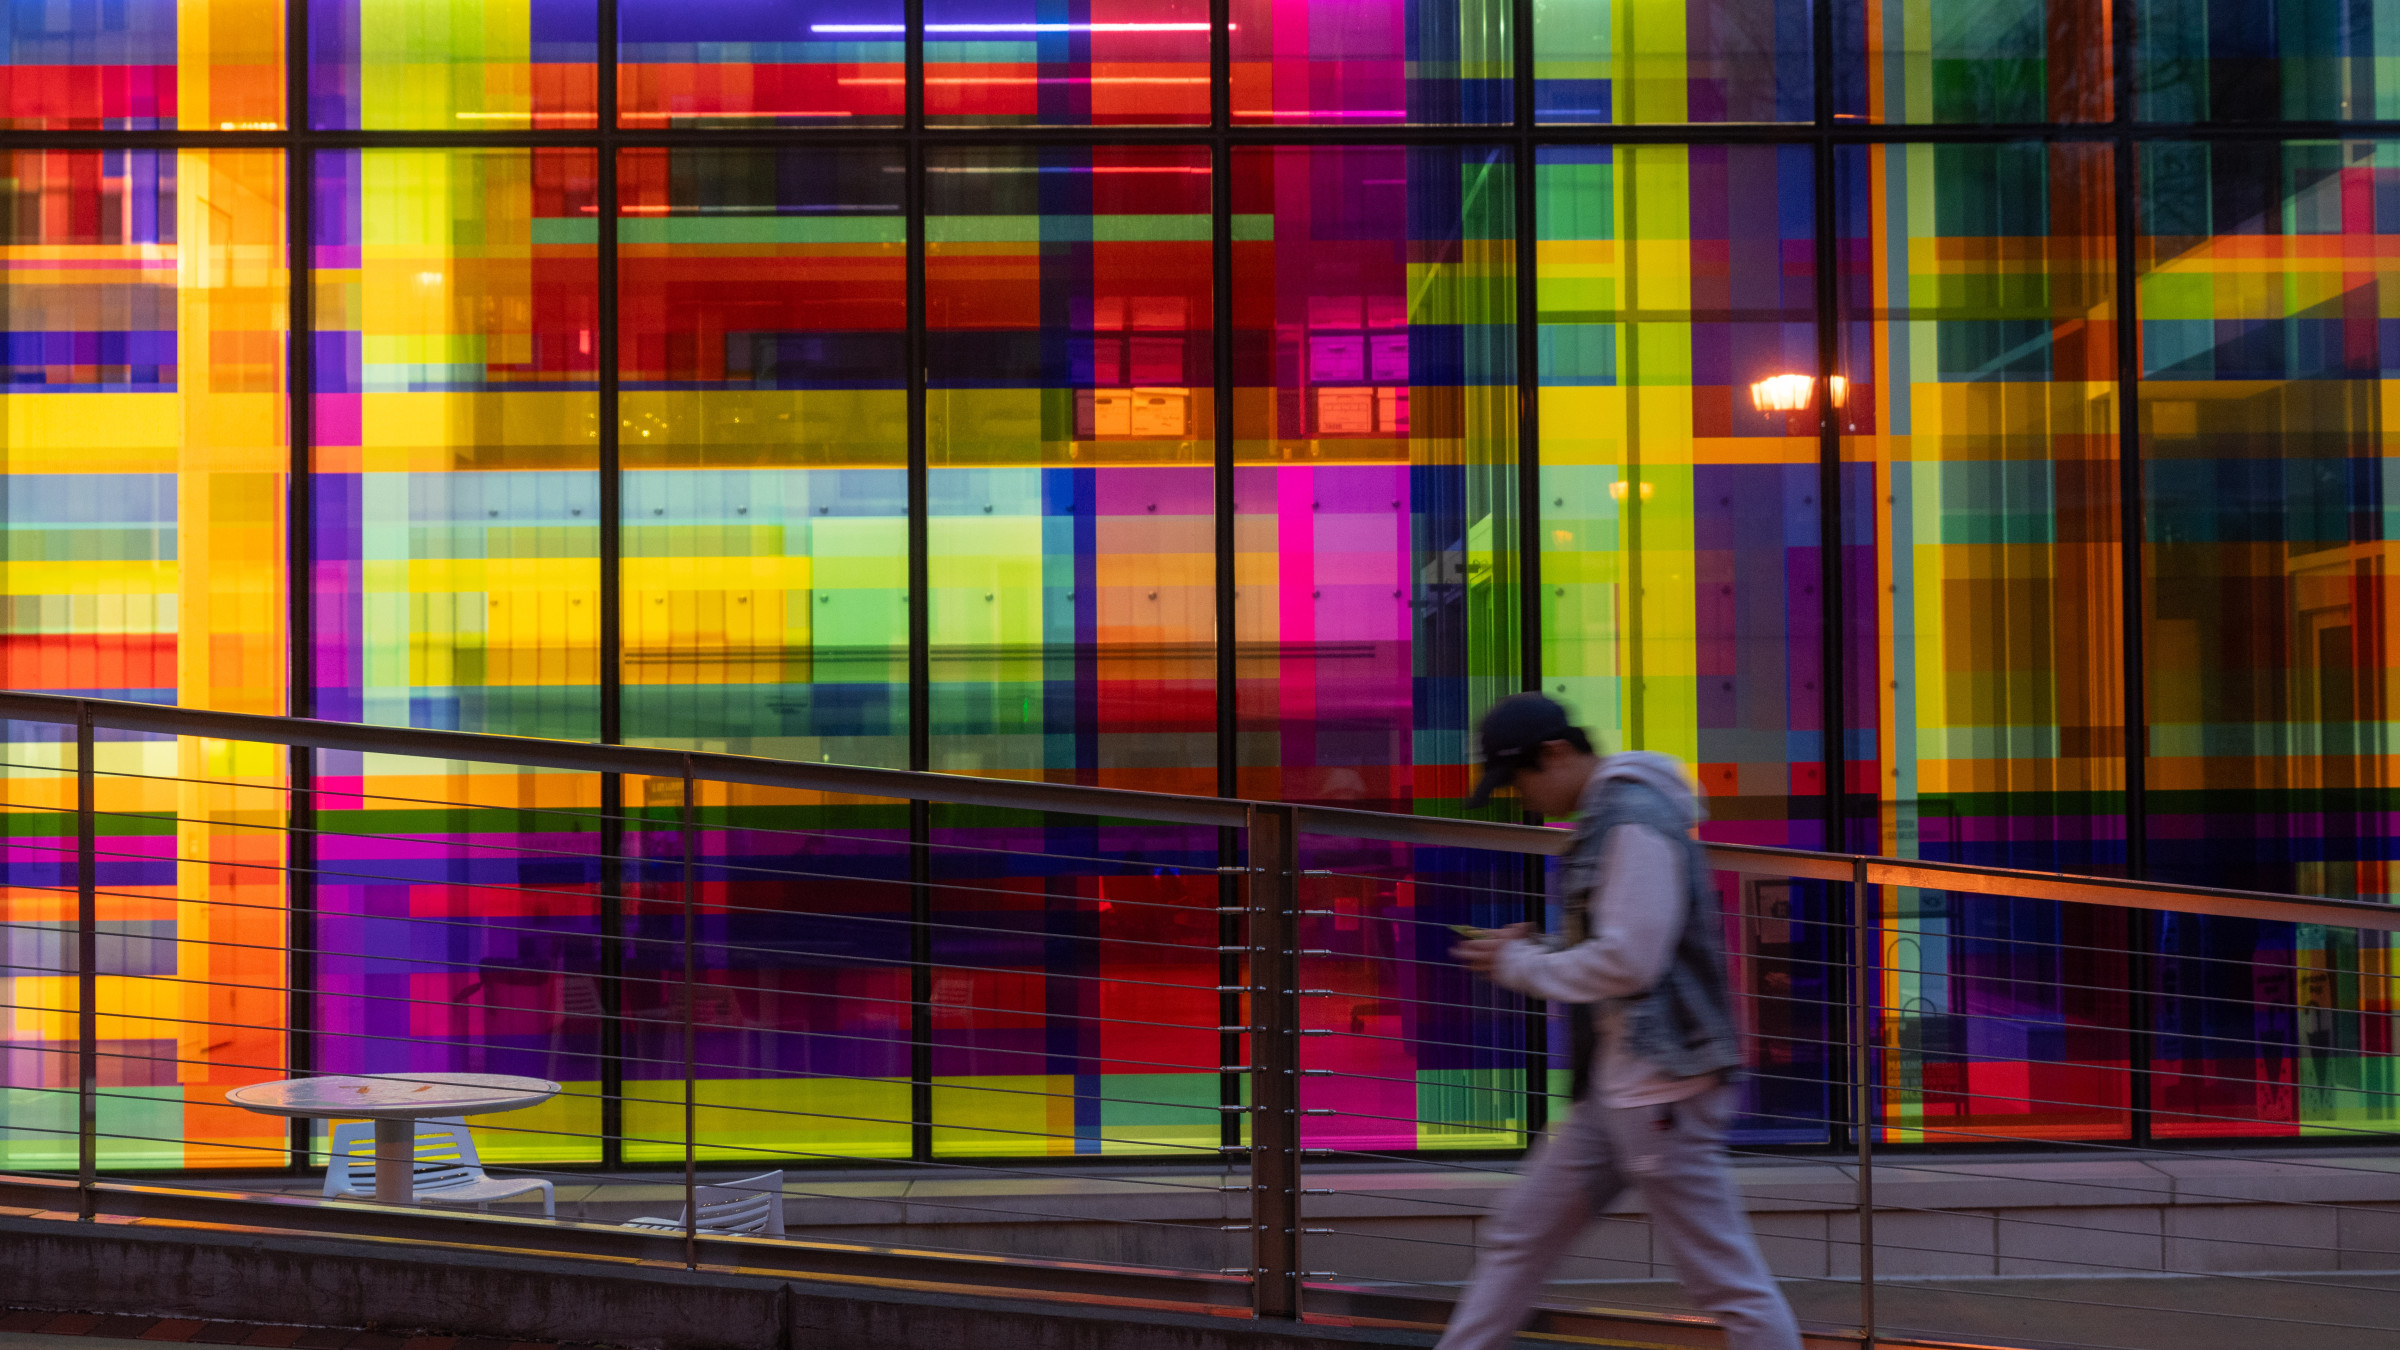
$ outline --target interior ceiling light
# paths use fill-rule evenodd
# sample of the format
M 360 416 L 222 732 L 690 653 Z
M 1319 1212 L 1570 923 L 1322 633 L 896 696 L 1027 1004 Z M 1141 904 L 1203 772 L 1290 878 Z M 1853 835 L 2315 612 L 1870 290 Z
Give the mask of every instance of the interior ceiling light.
M 1751 400 L 1755 409 L 1762 412 L 1789 412 L 1805 410 L 1812 405 L 1815 382 L 1814 377 L 1793 373 L 1769 376 L 1750 385 Z M 1840 407 L 1846 403 L 1847 385 L 1845 378 L 1837 375 L 1830 378 L 1829 382 L 1833 406 Z

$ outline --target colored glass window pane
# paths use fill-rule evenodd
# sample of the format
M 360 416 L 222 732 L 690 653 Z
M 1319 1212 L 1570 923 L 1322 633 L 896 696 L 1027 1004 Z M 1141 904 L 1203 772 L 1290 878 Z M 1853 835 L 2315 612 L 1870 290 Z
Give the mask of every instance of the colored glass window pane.
M 2309 3 L 2302 0 L 2130 0 L 2137 5 L 2137 36 L 2133 60 L 2137 116 L 2151 122 L 2351 121 L 2400 118 L 2400 85 L 2390 77 L 2394 57 L 2400 57 L 2400 17 L 2380 6 Z
M 1209 157 L 1201 149 L 1066 148 L 934 151 L 927 165 L 928 486 L 933 768 L 1205 794 L 1216 789 L 1214 384 Z M 1102 829 L 1089 822 L 943 808 L 934 816 L 934 1148 L 947 1156 L 1215 1149 L 1219 1132 L 1214 833 L 1161 827 Z
M 1544 0 L 1534 6 L 1534 105 L 1536 121 L 1551 124 L 1784 122 L 1813 119 L 1812 18 L 1806 0 Z
M 1604 749 L 1663 750 L 1690 763 L 1708 803 L 1707 838 L 1800 847 L 1823 846 L 1823 671 L 1813 203 L 1810 155 L 1799 147 L 1546 147 L 1537 161 L 1541 396 L 1542 690 L 1569 706 Z M 1812 884 L 1726 876 L 1729 950 L 1761 1059 L 1741 1133 L 1761 1142 L 1822 1139 L 1825 1014 L 1828 897 Z
M 907 415 L 903 375 L 906 284 L 902 162 L 894 149 L 629 149 L 619 161 L 623 733 L 636 743 L 901 767 L 907 765 Z M 695 990 L 682 988 L 679 782 L 628 779 L 635 854 L 648 859 L 628 906 L 627 1057 L 629 1158 L 682 1156 L 682 1022 L 688 1004 L 699 1022 L 696 1148 L 725 1160 L 906 1155 L 910 1142 L 906 806 L 714 784 L 706 789 Z
M 594 155 L 585 150 L 377 150 L 320 153 L 317 158 L 315 476 L 318 715 L 337 719 L 580 738 L 597 732 L 598 536 Z
M 1928 0 L 1924 3 L 1847 7 L 1836 10 L 1836 116 L 1897 124 L 2090 122 L 2113 117 L 2111 5 L 2083 0 Z
M 1462 799 L 1468 791 L 1466 733 L 1476 710 L 1516 688 L 1514 238 L 1512 164 L 1495 148 L 1246 148 L 1234 158 L 1237 608 L 1243 795 L 1404 810 Z
M 1305 0 L 1230 0 L 1231 116 L 1236 125 L 1367 127 L 1376 125 L 1504 123 L 1514 117 L 1509 4 L 1496 0 L 1349 0 L 1312 4 Z
M 1360 841 L 1321 840 L 1302 850 L 1309 876 L 1301 883 L 1300 984 L 1322 992 L 1301 999 L 1306 1100 L 1317 1115 L 1302 1125 L 1310 1147 L 1369 1150 L 1479 1150 L 1523 1147 L 1528 1140 L 1524 1001 L 1462 971 L 1446 954 L 1458 939 L 1453 924 L 1492 928 L 1527 917 L 1527 871 L 1520 857 Z
M 1115 826 L 1064 816 L 938 807 L 933 811 L 931 915 L 932 1148 L 940 1157 L 1055 1156 L 1144 1153 L 1214 1162 L 1221 1139 L 1221 1047 L 1216 948 L 1220 905 L 1215 832 L 1167 826 Z
M 548 1079 L 564 1091 L 541 1105 L 475 1123 L 479 1154 L 487 1163 L 592 1162 L 599 1156 L 601 1012 L 598 777 L 398 756 L 319 751 L 316 756 L 313 1068 L 322 1073 L 498 1073 Z
M 1215 488 L 1209 156 L 1199 149 L 1063 148 L 934 151 L 927 165 L 928 482 L 933 768 L 1167 791 L 1215 790 Z M 1206 831 L 1125 828 L 945 808 L 935 812 L 935 1148 L 946 1156 L 1210 1149 L 1218 1144 L 1214 836 Z
M 283 126 L 283 0 L 126 0 L 122 3 L 70 0 L 42 3 L 20 0 L 0 8 L 0 130 L 256 130 Z
M 846 5 L 824 0 L 624 0 L 619 9 L 619 122 L 632 129 L 765 125 L 849 127 L 897 125 L 905 107 L 903 6 L 895 0 Z
M 1215 789 L 1213 386 L 1208 157 L 1196 149 L 938 151 L 927 164 L 928 484 L 935 769 L 1033 774 L 1117 786 L 1204 793 Z
M 1518 687 L 1515 167 L 1502 149 L 1451 147 L 1241 148 L 1234 153 L 1236 704 L 1241 795 L 1455 815 L 1469 787 L 1468 729 L 1483 706 Z M 1426 1014 L 1414 1002 L 1460 995 L 1430 958 L 1454 922 L 1504 911 L 1525 880 L 1519 862 L 1447 851 L 1361 844 L 1310 853 L 1308 866 L 1343 873 L 1328 948 L 1343 993 L 1304 1001 L 1312 1025 L 1334 1033 L 1312 1045 L 1307 1067 L 1334 1071 L 1324 1104 L 1340 1114 L 1310 1122 L 1312 1143 L 1350 1147 L 1485 1146 L 1523 1126 L 1517 1102 L 1488 1092 L 1495 1075 L 1521 1074 L 1522 1018 L 1467 1015 L 1434 1045 L 1395 1032 Z M 1414 1121 L 1419 1099 L 1439 1103 L 1423 1136 Z M 1429 963 L 1360 961 L 1386 953 Z
M 623 961 L 625 1157 L 635 1163 L 680 1160 L 685 1150 L 684 1074 L 692 1072 L 696 1157 L 759 1170 L 847 1158 L 907 1156 L 912 1143 L 911 873 L 906 803 L 703 783 L 693 812 L 698 853 L 687 897 L 680 779 L 628 775 L 622 789 L 627 810 Z M 686 920 L 693 940 L 687 966 Z
M 1821 740 L 1817 423 L 1812 398 L 1816 360 L 1811 173 L 1805 152 L 1774 147 L 1555 147 L 1539 160 L 1541 254 L 1544 684 L 1611 745 L 1665 750 L 1695 765 L 1712 802 L 1718 838 L 1814 847 Z
M 597 0 L 303 0 L 309 4 L 309 124 L 327 129 L 507 131 L 589 128 L 596 124 Z
M 313 493 L 316 713 L 335 719 L 585 739 L 598 730 L 596 159 L 591 150 L 377 150 L 318 152 L 314 164 L 317 341 Z M 590 1157 L 590 1139 L 544 1139 L 551 1129 L 589 1135 L 597 1123 L 595 776 L 320 751 L 319 1020 L 318 1068 L 327 1071 L 484 1071 L 532 1074 L 567 1084 L 567 1094 L 518 1118 L 500 1156 Z
M 1210 107 L 1209 6 L 1202 0 L 1086 0 L 1062 7 L 1025 0 L 928 0 L 925 9 L 925 111 L 934 125 L 1205 125 Z
M 2155 873 L 2222 886 L 2393 901 L 2395 888 L 2382 846 L 2393 766 L 2387 706 L 2394 662 L 2382 563 L 2393 535 L 2379 385 L 2400 370 L 2381 293 L 2394 281 L 2384 242 L 2399 231 L 2400 147 L 2382 143 L 2163 143 L 2142 147 L 2138 242 L 2144 475 L 2149 831 Z M 2388 1009 L 2389 952 L 2379 934 L 2173 915 L 2158 922 L 2170 996 L 2160 1006 L 2156 1132 L 2175 1135 L 2328 1133 L 2393 1123 L 2395 1086 L 2388 1018 L 2341 1011 Z
M 1850 595 L 1875 606 L 1854 625 L 1882 636 L 1873 677 L 1853 684 L 1876 694 L 1850 714 L 1879 750 L 1880 853 L 2048 871 L 2112 871 L 2122 865 L 2122 699 L 2113 158 L 2104 146 L 2022 144 L 1883 146 L 1844 151 L 1843 235 L 1867 244 L 1868 268 L 1844 278 L 1847 396 L 1840 409 L 1846 456 L 1875 474 L 1852 529 L 1872 534 L 1871 563 L 1853 555 Z M 2123 1137 L 2128 1128 L 2126 1001 L 2099 993 L 2128 984 L 2127 918 L 2121 911 L 1900 889 L 1885 901 L 1912 959 L 1895 960 L 1884 981 L 1899 1027 L 1885 1072 L 1896 1087 L 1885 1124 L 1928 1142 L 1983 1143 L 2010 1137 Z
M 6 383 L 0 385 L 0 687 L 254 713 L 279 713 L 284 701 L 283 501 L 288 465 L 282 415 L 287 294 L 282 163 L 267 151 L 49 150 L 0 151 L 0 324 L 7 347 Z M 280 1166 L 283 1129 L 222 1105 L 223 1090 L 274 1076 L 286 1057 L 281 1025 L 284 756 L 272 747 L 101 732 L 95 749 L 101 936 L 97 980 L 100 1161 L 113 1167 Z M 0 722 L 0 801 L 9 838 L 0 873 L 0 932 L 13 1002 L 0 1058 L 0 1157 L 19 1170 L 72 1167 L 76 1158 L 75 793 L 73 728 Z
M 906 293 L 901 161 L 894 150 L 629 150 L 620 162 L 620 300 L 624 718 L 627 739 L 851 763 L 906 766 L 907 656 L 906 398 L 902 376 Z

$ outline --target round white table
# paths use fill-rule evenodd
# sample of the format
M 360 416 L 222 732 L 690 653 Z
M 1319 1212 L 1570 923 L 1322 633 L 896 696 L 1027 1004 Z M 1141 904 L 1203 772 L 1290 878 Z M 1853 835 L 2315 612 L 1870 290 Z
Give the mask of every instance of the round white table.
M 225 1094 L 228 1102 L 255 1112 L 286 1117 L 371 1119 L 375 1125 L 375 1198 L 379 1203 L 413 1204 L 416 1119 L 493 1113 L 532 1107 L 558 1094 L 562 1085 L 547 1080 L 503 1075 L 424 1072 L 349 1076 L 341 1075 L 272 1081 L 234 1089 Z

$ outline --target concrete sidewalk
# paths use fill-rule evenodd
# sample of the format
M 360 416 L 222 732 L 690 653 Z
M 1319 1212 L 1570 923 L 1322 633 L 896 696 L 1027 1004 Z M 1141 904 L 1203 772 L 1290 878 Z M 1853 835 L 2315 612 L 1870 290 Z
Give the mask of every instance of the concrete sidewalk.
M 1969 1344 L 2090 1350 L 2388 1350 L 2400 1345 L 2400 1272 L 2366 1274 L 2263 1274 L 2239 1276 L 2023 1277 L 1941 1280 L 1901 1279 L 1876 1286 L 1877 1328 L 1881 1334 Z M 1673 1283 L 1604 1281 L 1555 1286 L 1556 1301 L 1637 1312 L 1690 1314 L 1693 1310 Z M 1815 1281 L 1785 1281 L 1785 1292 L 1806 1325 L 1856 1328 L 1859 1310 L 1856 1286 Z

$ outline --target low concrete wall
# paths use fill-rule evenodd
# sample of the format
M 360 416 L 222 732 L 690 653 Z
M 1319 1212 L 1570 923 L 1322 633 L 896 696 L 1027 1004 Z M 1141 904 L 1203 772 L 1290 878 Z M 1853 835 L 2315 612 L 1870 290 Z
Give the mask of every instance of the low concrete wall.
M 1875 1169 L 1877 1270 L 1882 1277 L 2076 1276 L 2400 1270 L 2400 1148 L 2183 1155 L 2168 1152 L 1879 1159 Z M 787 1174 L 786 1220 L 791 1233 L 882 1246 L 939 1248 L 1210 1271 L 1248 1264 L 1248 1233 L 1225 1229 L 1248 1218 L 1247 1192 L 1222 1188 L 1239 1174 L 1150 1171 L 1040 1173 L 1020 1166 L 1003 1175 L 800 1172 Z M 1467 1278 L 1481 1223 L 1515 1177 L 1511 1163 L 1478 1161 L 1440 1169 L 1310 1165 L 1303 1264 L 1348 1281 L 1451 1285 Z M 1773 1158 L 1740 1160 L 1734 1170 L 1771 1266 L 1785 1278 L 1851 1278 L 1857 1273 L 1856 1170 L 1847 1162 Z M 1636 1193 L 1628 1193 L 1567 1253 L 1560 1280 L 1651 1280 L 1672 1276 Z M 679 1212 L 681 1177 L 559 1177 L 560 1217 L 602 1222 Z
M 0 1216 L 0 1262 L 12 1304 L 70 1311 L 355 1327 L 500 1338 L 587 1342 L 652 1350 L 1088 1350 L 1354 1350 L 1431 1345 L 1428 1334 L 1268 1323 L 1152 1310 L 985 1298 L 759 1278 L 631 1263 L 557 1261 L 388 1241 L 345 1241 L 176 1226 Z
M 1877 1271 L 1882 1276 L 2034 1276 L 2400 1269 L 2400 1148 L 2194 1157 L 2157 1153 L 2078 1159 L 2048 1155 L 1877 1161 Z M 787 1222 L 793 1232 L 880 1245 L 916 1245 L 1196 1269 L 1244 1264 L 1248 1236 L 1221 1229 L 1247 1217 L 1247 1197 L 1217 1173 L 846 1179 L 835 1173 L 790 1173 Z M 1353 1280 L 1448 1284 L 1466 1279 L 1483 1218 L 1515 1178 L 1508 1163 L 1476 1163 L 1464 1168 L 1396 1170 L 1312 1167 L 1307 1177 L 1305 1265 Z M 1810 1160 L 1747 1159 L 1734 1169 L 1773 1269 L 1789 1278 L 1856 1276 L 1855 1166 Z M 1647 1280 L 1672 1276 L 1637 1194 L 1627 1193 L 1573 1248 L 1558 1275 L 1567 1280 Z M 561 1213 L 605 1221 L 639 1212 L 676 1213 L 681 1185 L 567 1184 L 560 1186 Z

